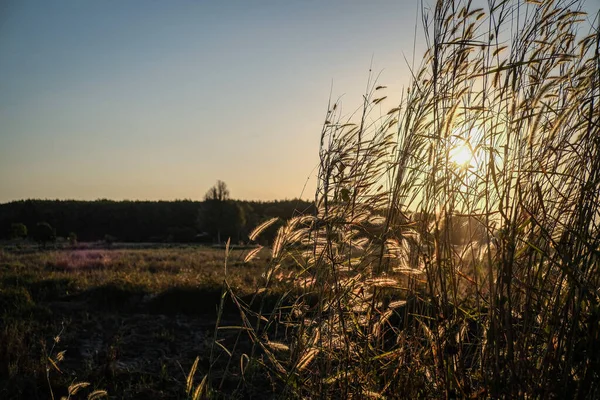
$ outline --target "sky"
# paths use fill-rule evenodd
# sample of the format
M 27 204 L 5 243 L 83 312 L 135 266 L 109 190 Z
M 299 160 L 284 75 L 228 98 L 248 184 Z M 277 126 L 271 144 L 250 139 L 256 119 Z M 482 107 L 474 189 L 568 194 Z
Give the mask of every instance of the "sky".
M 76 0 L 0 1 L 0 202 L 29 198 L 68 199 L 201 199 L 218 178 L 226 182 L 233 198 L 265 200 L 313 196 L 320 132 L 331 92 L 351 112 L 359 103 L 367 81 L 371 61 L 382 82 L 392 87 L 406 74 L 402 52 L 412 53 L 416 1 L 277 1 L 255 0 L 233 1 Z
M 410 81 L 407 61 L 412 60 L 418 0 L 322 0 L 234 0 L 212 1 L 190 0 L 38 0 L 0 0 L 0 203 L 26 198 L 95 200 L 99 198 L 141 200 L 201 199 L 217 179 L 227 182 L 232 198 L 258 200 L 314 197 L 319 136 L 330 96 L 342 99 L 343 110 L 350 114 L 360 103 L 371 67 L 392 98 L 399 98 L 400 89 Z M 423 52 L 417 39 L 417 59 Z

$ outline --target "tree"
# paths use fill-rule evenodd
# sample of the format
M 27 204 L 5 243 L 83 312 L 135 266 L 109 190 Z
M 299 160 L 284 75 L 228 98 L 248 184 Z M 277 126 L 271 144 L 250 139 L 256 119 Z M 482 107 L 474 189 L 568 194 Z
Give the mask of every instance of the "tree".
M 19 239 L 26 238 L 28 233 L 26 225 L 22 223 L 12 223 L 11 226 L 11 238 L 14 239 Z
M 33 233 L 33 239 L 40 244 L 45 248 L 48 242 L 54 242 L 56 238 L 55 231 L 49 223 L 45 222 L 38 222 Z
M 245 219 L 242 208 L 235 202 L 229 199 L 229 191 L 225 182 L 218 180 L 217 183 L 206 192 L 205 199 L 201 207 L 199 214 L 199 221 L 200 230 L 208 233 L 220 243 L 223 235 L 228 237 L 237 236 L 242 226 Z
M 218 180 L 216 184 L 207 191 L 205 195 L 205 201 L 217 201 L 224 202 L 228 200 L 230 193 L 225 182 Z

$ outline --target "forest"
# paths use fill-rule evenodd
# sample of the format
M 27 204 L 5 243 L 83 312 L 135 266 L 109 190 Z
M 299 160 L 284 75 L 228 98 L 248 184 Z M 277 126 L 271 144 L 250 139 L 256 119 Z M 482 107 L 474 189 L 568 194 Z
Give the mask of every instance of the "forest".
M 250 230 L 264 220 L 276 217 L 285 220 L 299 213 L 311 212 L 311 202 L 300 200 L 262 201 L 224 200 L 215 206 L 210 200 L 200 201 L 185 200 L 167 201 L 114 201 L 105 199 L 93 201 L 63 200 L 35 200 L 31 199 L 0 204 L 0 238 L 8 240 L 24 236 L 34 240 L 38 224 L 49 224 L 52 228 L 56 238 L 76 237 L 78 241 L 103 241 L 107 239 L 122 242 L 176 242 L 183 243 L 196 242 L 213 243 L 218 241 L 217 231 L 222 230 L 222 241 L 231 236 L 232 243 L 245 241 Z M 227 218 L 221 218 L 219 222 L 210 216 L 218 212 L 219 206 L 230 211 Z M 274 236 L 277 229 L 273 228 L 264 234 L 265 241 Z

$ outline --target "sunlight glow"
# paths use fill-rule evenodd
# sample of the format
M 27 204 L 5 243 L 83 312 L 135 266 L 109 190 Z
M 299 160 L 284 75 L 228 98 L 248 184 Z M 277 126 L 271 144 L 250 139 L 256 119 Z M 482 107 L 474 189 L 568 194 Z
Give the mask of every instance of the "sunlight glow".
M 473 155 L 468 145 L 466 143 L 461 145 L 456 146 L 450 150 L 449 154 L 449 158 L 452 163 L 462 168 L 467 168 L 472 166 L 473 159 Z
M 486 152 L 482 150 L 482 143 L 484 136 L 483 131 L 479 126 L 474 123 L 470 123 L 469 126 L 458 127 L 447 139 L 448 159 L 449 167 L 456 168 L 466 171 L 476 172 L 485 162 L 487 158 Z

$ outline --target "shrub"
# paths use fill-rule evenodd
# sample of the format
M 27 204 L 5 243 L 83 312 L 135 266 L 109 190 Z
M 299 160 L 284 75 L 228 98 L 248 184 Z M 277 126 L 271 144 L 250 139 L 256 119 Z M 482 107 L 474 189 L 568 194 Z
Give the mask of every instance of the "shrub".
M 109 234 L 106 234 L 104 237 L 104 241 L 107 246 L 112 246 L 115 241 L 116 243 L 117 238 L 116 237 Z
M 45 222 L 39 222 L 36 226 L 34 232 L 33 239 L 44 247 L 46 247 L 47 242 L 54 242 L 56 239 L 56 235 L 55 231 L 49 223 Z
M 76 233 L 74 232 L 70 232 L 68 236 L 68 240 L 71 246 L 73 246 L 77 245 L 77 240 L 78 238 Z
M 12 223 L 11 226 L 11 238 L 16 239 L 23 239 L 27 237 L 28 231 L 26 226 L 22 223 Z

